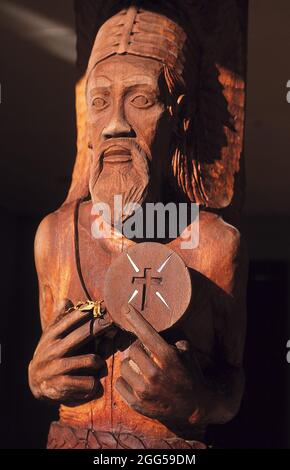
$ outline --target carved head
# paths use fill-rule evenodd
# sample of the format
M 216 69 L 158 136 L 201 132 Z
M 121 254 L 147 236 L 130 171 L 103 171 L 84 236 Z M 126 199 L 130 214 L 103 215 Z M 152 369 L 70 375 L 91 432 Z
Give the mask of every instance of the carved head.
M 109 19 L 101 28 L 96 38 L 89 62 L 86 93 L 88 114 L 88 126 L 89 146 L 91 155 L 89 188 L 93 202 L 107 202 L 112 208 L 114 194 L 122 195 L 124 205 L 135 203 L 141 204 L 145 201 L 155 201 L 162 198 L 161 189 L 164 185 L 164 181 L 173 173 L 177 178 L 178 185 L 187 196 L 192 196 L 190 181 L 187 172 L 187 162 L 182 160 L 190 151 L 188 135 L 191 121 L 194 115 L 194 101 L 187 90 L 188 70 L 194 73 L 194 66 L 185 60 L 186 50 L 189 46 L 189 40 L 182 28 L 166 16 L 150 11 L 145 11 L 136 7 L 130 7 Z M 123 219 L 131 214 L 123 214 Z M 191 76 L 191 82 L 196 78 Z
M 91 196 L 95 200 L 101 199 L 106 202 L 113 195 L 127 191 L 127 199 L 143 201 L 156 198 L 156 194 L 161 187 L 170 189 L 170 200 L 177 200 L 180 196 L 210 208 L 222 209 L 230 205 L 241 208 L 243 189 L 243 161 L 241 155 L 243 144 L 245 85 L 244 46 L 239 18 L 237 2 L 229 0 L 222 2 L 211 2 L 207 8 L 202 7 L 206 2 L 163 0 L 138 0 L 145 8 L 126 8 L 120 11 L 124 4 L 133 3 L 125 0 L 108 0 L 108 8 L 94 1 L 95 16 L 83 6 L 87 23 L 91 25 L 92 33 L 98 31 L 92 51 L 90 31 L 84 29 L 81 14 L 78 32 L 80 51 L 85 50 L 91 51 L 87 74 L 77 85 L 78 150 L 71 186 L 66 203 Z M 110 163 L 103 165 L 102 148 L 117 138 L 109 136 L 115 121 L 118 129 L 125 127 L 126 137 L 116 137 L 125 141 L 120 155 L 125 159 L 128 145 L 131 150 L 131 163 L 119 160 L 119 164 Z M 103 93 L 109 84 L 114 90 L 114 99 L 110 90 L 110 106 L 102 95 L 92 103 L 94 96 L 90 93 L 98 76 L 107 78 Z M 140 74 L 144 80 L 137 85 L 142 92 L 134 102 L 130 101 L 125 86 L 128 76 L 140 78 Z M 149 104 L 144 96 L 146 86 L 146 93 L 151 88 L 157 97 L 154 105 Z M 114 15 L 101 26 L 103 15 Z M 169 184 L 159 185 L 160 178 L 166 178 Z M 83 93 L 85 81 L 88 93 Z M 225 8 L 224 3 L 231 4 L 231 8 Z M 130 117 L 126 110 L 130 109 Z M 87 149 L 89 143 L 89 159 Z

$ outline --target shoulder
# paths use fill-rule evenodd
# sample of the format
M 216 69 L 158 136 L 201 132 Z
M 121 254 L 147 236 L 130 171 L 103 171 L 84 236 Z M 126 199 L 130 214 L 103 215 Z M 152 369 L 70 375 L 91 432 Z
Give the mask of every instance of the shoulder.
M 208 212 L 200 212 L 200 242 L 222 253 L 227 253 L 233 256 L 234 254 L 238 252 L 243 242 L 240 231 L 232 225 L 224 221 L 222 217 L 216 214 Z
M 73 218 L 75 203 L 71 203 L 61 207 L 61 208 L 47 215 L 41 222 L 37 230 L 34 243 L 34 249 L 37 272 L 41 271 L 42 266 L 45 265 L 46 269 L 50 266 L 46 263 L 53 262 L 58 254 L 58 248 L 62 238 L 67 240 L 68 232 L 73 230 Z
M 225 222 L 221 216 L 211 213 L 200 213 L 200 240 L 201 252 L 206 255 L 207 262 L 210 267 L 211 279 L 224 290 L 231 294 L 235 288 L 237 277 L 240 277 L 241 272 L 246 272 L 247 268 L 247 257 L 245 243 L 239 230 L 235 227 Z
M 35 247 L 35 255 L 38 255 L 48 253 L 51 247 L 51 242 L 55 237 L 55 233 L 58 223 L 58 218 L 57 211 L 53 213 L 49 214 L 43 219 L 38 227 L 35 238 L 34 249 Z

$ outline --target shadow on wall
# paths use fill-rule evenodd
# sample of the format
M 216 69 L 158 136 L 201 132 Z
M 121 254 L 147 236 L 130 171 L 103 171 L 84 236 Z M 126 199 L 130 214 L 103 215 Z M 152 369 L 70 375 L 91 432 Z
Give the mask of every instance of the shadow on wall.
M 0 108 L 1 120 L 0 139 L 2 156 L 0 163 L 1 181 L 0 195 L 1 205 L 17 214 L 43 214 L 51 211 L 61 204 L 65 197 L 69 184 L 76 151 L 75 146 L 76 139 L 74 94 L 75 78 L 75 42 L 73 1 L 65 0 L 60 3 L 55 0 L 44 2 L 33 0 L 20 1 L 2 0 L 0 4 L 0 42 L 7 47 L 1 47 L 0 56 L 2 65 L 1 78 L 1 104 Z
M 2 288 L 1 302 L 0 337 L 2 358 L 0 369 L 0 400 L 1 404 L 0 419 L 0 448 L 41 448 L 45 447 L 49 422 L 57 416 L 57 410 L 45 403 L 36 401 L 28 388 L 27 370 L 28 366 L 41 333 L 38 308 L 37 281 L 33 258 L 33 243 L 35 231 L 40 220 L 35 218 L 11 215 L 2 208 L 1 213 L 1 225 L 0 240 L 2 268 L 0 272 L 0 284 Z
M 1 349 L 0 382 L 0 400 L 2 405 L 0 413 L 0 448 L 36 448 L 45 446 L 48 424 L 56 415 L 56 409 L 33 399 L 27 381 L 27 367 L 41 333 L 38 308 L 37 281 L 34 265 L 33 242 L 36 229 L 43 215 L 57 208 L 64 199 L 69 185 L 76 149 L 74 92 L 75 80 L 74 21 L 73 2 L 69 0 L 42 2 L 35 0 L 2 0 L 0 4 L 0 42 L 5 46 L 0 49 L 1 72 L 0 141 L 1 149 L 0 170 L 1 176 L 0 199 L 1 230 L 0 235 L 1 265 L 0 277 L 1 293 L 0 337 Z
M 287 325 L 287 312 L 289 308 L 289 263 L 285 261 L 261 260 L 250 262 L 248 290 L 248 322 L 245 355 L 245 370 L 246 380 L 245 391 L 240 411 L 233 421 L 223 426 L 211 426 L 208 436 L 210 442 L 215 446 L 223 448 L 289 448 L 289 424 L 287 420 L 287 409 L 289 397 L 287 391 L 287 378 L 289 366 L 286 361 Z

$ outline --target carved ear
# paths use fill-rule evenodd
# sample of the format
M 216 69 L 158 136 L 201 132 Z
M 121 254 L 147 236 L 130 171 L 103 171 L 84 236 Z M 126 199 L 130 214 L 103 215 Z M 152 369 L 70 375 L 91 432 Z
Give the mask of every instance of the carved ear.
M 190 121 L 191 123 L 194 112 L 194 110 L 192 106 L 189 102 L 188 98 L 186 94 L 182 94 L 178 97 L 177 102 L 176 110 L 177 112 L 177 116 L 181 126 L 182 126 L 182 130 L 183 134 L 188 132 L 190 124 Z
M 188 131 L 190 122 L 191 121 L 192 111 L 190 108 L 186 94 L 180 94 L 175 102 L 169 106 L 169 111 L 171 115 L 174 120 L 174 133 L 178 139 L 184 140 L 185 136 Z

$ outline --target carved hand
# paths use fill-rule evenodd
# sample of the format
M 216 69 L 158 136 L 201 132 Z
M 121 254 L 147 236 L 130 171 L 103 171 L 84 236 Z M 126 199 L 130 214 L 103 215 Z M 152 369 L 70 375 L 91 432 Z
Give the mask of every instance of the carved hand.
M 45 398 L 65 403 L 72 403 L 89 399 L 93 397 L 96 392 L 99 385 L 98 371 L 106 364 L 101 358 L 94 354 L 90 354 L 78 356 L 72 356 L 73 352 L 86 343 L 102 331 L 104 331 L 110 327 L 112 323 L 111 319 L 107 315 L 99 319 L 92 319 L 92 314 L 89 312 L 81 312 L 77 310 L 65 314 L 65 306 L 63 305 L 55 321 L 45 329 L 37 347 L 33 358 L 29 366 L 29 384 L 32 392 L 36 398 Z
M 116 388 L 125 402 L 129 404 L 133 409 L 146 416 L 181 427 L 187 426 L 199 420 L 200 411 L 198 405 L 201 388 L 194 377 L 184 365 L 177 347 L 168 344 L 144 318 L 135 308 L 126 306 L 123 311 L 138 339 L 130 348 L 128 357 L 121 363 L 121 374 L 116 383 Z

